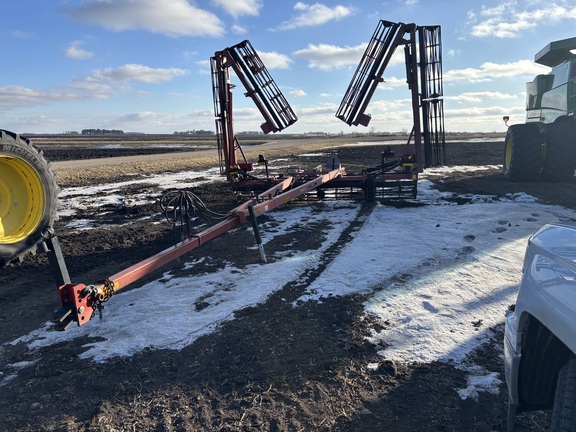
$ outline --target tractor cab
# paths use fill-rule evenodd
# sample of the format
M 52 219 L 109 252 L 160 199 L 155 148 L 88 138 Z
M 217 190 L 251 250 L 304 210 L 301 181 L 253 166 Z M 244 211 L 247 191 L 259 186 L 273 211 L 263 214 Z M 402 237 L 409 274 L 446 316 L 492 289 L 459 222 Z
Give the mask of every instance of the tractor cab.
M 534 62 L 552 68 L 549 74 L 538 75 L 532 82 L 527 83 L 527 98 L 526 102 L 527 116 L 527 122 L 551 123 L 561 116 L 574 116 L 576 109 L 576 37 L 549 43 L 535 55 Z

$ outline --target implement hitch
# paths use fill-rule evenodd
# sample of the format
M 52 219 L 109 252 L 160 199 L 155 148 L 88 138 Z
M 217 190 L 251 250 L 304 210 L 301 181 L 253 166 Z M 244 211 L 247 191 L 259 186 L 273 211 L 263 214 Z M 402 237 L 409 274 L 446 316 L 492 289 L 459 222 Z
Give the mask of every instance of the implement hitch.
M 59 293 L 62 307 L 55 315 L 52 320 L 56 325 L 55 328 L 58 330 L 66 330 L 75 320 L 80 325 L 90 320 L 96 309 L 96 297 L 93 292 L 93 286 L 88 287 L 83 284 L 66 284 L 59 287 Z

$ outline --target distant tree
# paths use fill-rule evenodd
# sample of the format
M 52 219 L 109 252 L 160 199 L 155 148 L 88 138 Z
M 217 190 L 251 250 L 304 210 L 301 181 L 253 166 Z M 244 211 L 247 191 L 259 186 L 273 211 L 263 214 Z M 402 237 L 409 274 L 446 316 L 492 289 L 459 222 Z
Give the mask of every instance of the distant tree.
M 214 133 L 213 131 L 209 130 L 189 130 L 185 131 L 176 131 L 172 134 L 177 135 L 213 135 Z
M 111 130 L 105 129 L 83 129 L 81 133 L 83 135 L 115 135 L 124 134 L 124 131 L 120 130 L 114 130 L 116 129 Z
M 240 131 L 235 134 L 240 135 L 245 135 L 243 136 L 250 135 L 261 135 L 264 133 L 261 131 Z

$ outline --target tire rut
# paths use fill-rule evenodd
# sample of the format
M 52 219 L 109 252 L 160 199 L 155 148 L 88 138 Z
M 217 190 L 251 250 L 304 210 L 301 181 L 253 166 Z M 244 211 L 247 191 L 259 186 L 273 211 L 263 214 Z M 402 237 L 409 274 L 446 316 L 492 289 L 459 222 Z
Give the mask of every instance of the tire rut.
M 354 239 L 356 233 L 362 228 L 375 206 L 375 203 L 371 203 L 363 202 L 357 217 L 349 223 L 349 224 L 341 233 L 338 238 L 322 255 L 318 265 L 308 269 L 296 280 L 289 283 L 277 293 L 279 295 L 290 303 L 297 300 L 304 292 L 307 287 L 314 282 L 341 253 L 343 249 Z

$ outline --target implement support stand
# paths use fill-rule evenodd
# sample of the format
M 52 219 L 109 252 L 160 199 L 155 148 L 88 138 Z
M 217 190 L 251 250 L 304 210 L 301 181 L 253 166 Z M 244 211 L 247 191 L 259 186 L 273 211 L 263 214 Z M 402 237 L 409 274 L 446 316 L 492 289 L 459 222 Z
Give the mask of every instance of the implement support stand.
M 38 251 L 41 252 L 46 253 L 48 256 L 50 267 L 57 286 L 59 287 L 66 284 L 70 284 L 71 282 L 65 261 L 58 238 L 56 235 L 48 238 L 38 245 Z
M 248 210 L 253 229 L 255 237 L 260 253 L 261 258 L 264 263 L 267 263 L 267 260 L 259 230 L 256 215 L 255 216 L 253 205 L 249 205 Z

